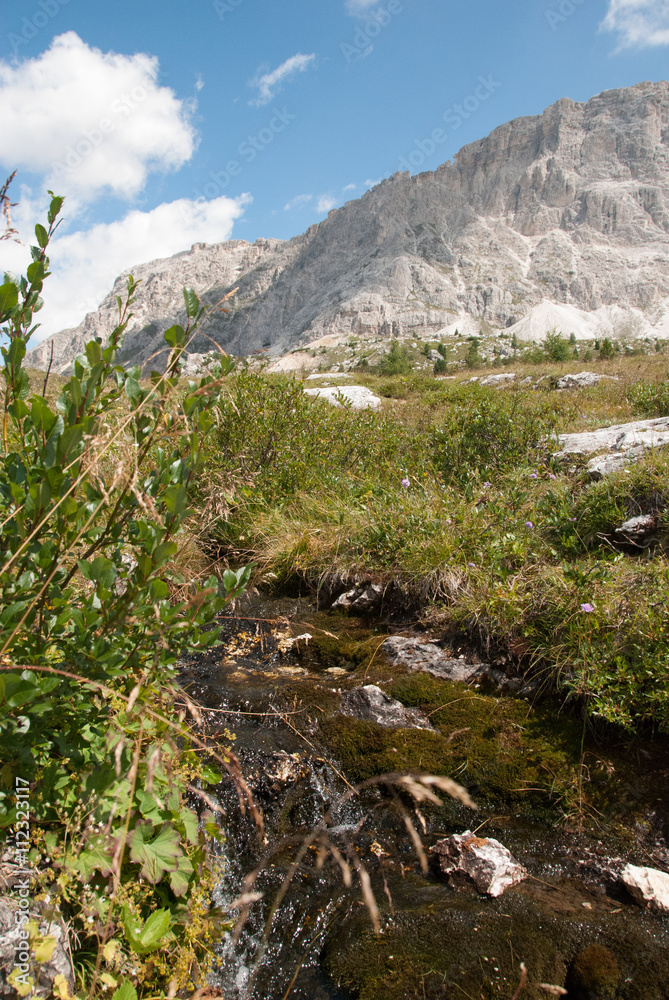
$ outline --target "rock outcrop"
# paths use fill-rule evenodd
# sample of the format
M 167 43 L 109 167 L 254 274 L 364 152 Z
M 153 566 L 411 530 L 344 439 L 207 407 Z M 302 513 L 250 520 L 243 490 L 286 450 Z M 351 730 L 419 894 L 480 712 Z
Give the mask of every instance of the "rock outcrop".
M 181 285 L 188 284 L 212 305 L 236 287 L 229 313 L 213 310 L 204 332 L 231 353 L 242 355 L 265 351 L 274 358 L 299 345 L 313 349 L 326 338 L 444 337 L 502 328 L 522 339 L 541 339 L 553 326 L 579 338 L 669 336 L 669 83 L 658 82 L 605 92 L 582 104 L 563 98 L 539 115 L 513 120 L 466 147 L 435 171 L 413 176 L 399 172 L 290 241 L 264 240 L 193 246 L 190 251 L 132 269 L 142 281 L 124 347 L 124 358 L 142 363 L 163 346 L 163 329 L 182 318 Z M 109 336 L 116 314 L 115 294 L 123 294 L 123 275 L 96 313 L 89 314 L 80 326 L 54 337 L 54 362 L 61 369 L 88 338 Z M 31 363 L 44 367 L 49 360 L 49 342 L 34 351 Z M 204 338 L 192 347 L 203 352 L 212 346 Z
M 467 830 L 463 835 L 454 835 L 440 841 L 431 848 L 431 853 L 437 860 L 440 872 L 451 878 L 460 873 L 472 881 L 479 892 L 494 897 L 500 896 L 509 888 L 519 883 L 527 877 L 526 871 L 500 842 L 492 838 L 480 838 Z
M 669 416 L 617 425 L 613 425 L 592 431 L 559 435 L 560 450 L 553 457 L 564 459 L 570 455 L 582 455 L 604 453 L 589 462 L 587 468 L 595 477 L 610 474 L 638 458 L 646 451 L 663 446 L 669 445 Z

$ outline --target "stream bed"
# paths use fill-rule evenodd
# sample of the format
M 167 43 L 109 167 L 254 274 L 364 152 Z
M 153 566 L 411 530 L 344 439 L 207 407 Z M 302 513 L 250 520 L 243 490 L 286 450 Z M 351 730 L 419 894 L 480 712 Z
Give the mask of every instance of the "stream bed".
M 666 742 L 591 733 L 553 699 L 527 700 L 410 671 L 386 661 L 381 645 L 387 634 L 418 635 L 412 624 L 318 609 L 310 597 L 245 596 L 223 619 L 223 646 L 184 665 L 180 682 L 206 708 L 210 731 L 233 748 L 265 821 L 265 838 L 240 811 L 235 791 L 224 782 L 215 790 L 224 810 L 223 874 L 213 900 L 224 911 L 241 894 L 243 877 L 258 865 L 262 868 L 252 889 L 264 897 L 252 906 L 238 944 L 228 935 L 220 947 L 214 982 L 226 1000 L 396 1000 L 400 998 L 513 998 L 525 963 L 528 978 L 519 1000 L 565 995 L 571 998 L 669 999 L 669 919 L 635 905 L 618 878 L 627 862 L 669 870 L 669 747 Z M 426 849 L 442 838 L 468 830 L 502 841 L 530 876 L 495 900 L 479 894 L 470 883 L 451 884 L 431 866 L 424 873 L 405 819 L 408 814 Z M 477 812 L 446 796 L 442 804 L 417 803 L 388 783 L 354 794 L 350 787 L 389 772 L 448 775 L 465 786 L 478 806 Z M 369 683 L 429 720 L 430 728 L 391 728 L 341 712 L 343 694 Z M 360 870 L 367 872 L 379 912 L 380 934 L 376 935 L 361 893 Z M 290 870 L 292 877 L 264 941 L 269 910 Z M 352 885 L 347 888 L 337 854 L 350 862 Z M 319 823 L 321 832 L 307 848 L 300 847 Z M 452 656 L 473 655 L 455 645 Z M 550 993 L 540 983 L 569 991 Z

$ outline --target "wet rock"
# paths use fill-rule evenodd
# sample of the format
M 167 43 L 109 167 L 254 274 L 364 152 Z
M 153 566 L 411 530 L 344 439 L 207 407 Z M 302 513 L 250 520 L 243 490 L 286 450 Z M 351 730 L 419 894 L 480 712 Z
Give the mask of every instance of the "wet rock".
M 351 609 L 359 611 L 368 611 L 378 606 L 382 603 L 384 588 L 379 584 L 370 584 L 372 585 L 356 587 L 339 596 L 332 605 L 333 609 Z
M 402 636 L 395 636 L 387 638 L 381 647 L 390 663 L 406 667 L 414 672 L 425 672 L 444 680 L 472 684 L 488 683 L 502 691 L 528 697 L 536 693 L 537 687 L 523 678 L 507 677 L 504 672 L 488 664 L 467 662 L 464 657 L 456 658 L 450 657 L 436 644 Z
M 588 462 L 588 471 L 597 476 L 602 476 L 621 468 L 626 463 L 638 459 L 646 450 L 669 444 L 669 416 L 648 420 L 631 422 L 626 424 L 614 425 L 589 432 L 559 435 L 560 449 L 554 457 L 563 458 L 573 454 L 585 455 L 600 452 L 609 452 Z
M 296 782 L 309 775 L 309 768 L 299 753 L 289 754 L 284 751 L 279 751 L 272 754 L 271 759 L 265 764 L 264 771 L 265 777 L 271 782 L 275 790 Z
M 579 953 L 574 962 L 569 972 L 567 983 L 569 990 L 569 998 L 573 996 L 575 1000 L 614 1000 L 618 995 L 617 991 L 620 981 L 620 972 L 616 958 L 609 949 L 600 945 L 592 945 Z
M 34 949 L 30 949 L 29 970 L 28 974 L 37 979 L 36 995 L 45 997 L 52 995 L 52 986 L 57 975 L 63 976 L 67 984 L 70 995 L 74 992 L 74 975 L 71 961 L 68 934 L 62 919 L 49 913 L 49 920 L 46 913 L 32 911 L 30 917 L 38 923 L 39 932 L 45 939 L 52 938 L 56 943 L 50 958 L 40 964 L 35 960 Z M 19 903 L 12 898 L 0 899 L 0 995 L 17 996 L 7 981 L 16 966 L 16 956 L 26 953 L 21 951 L 20 926 L 16 920 Z
M 389 697 L 378 687 L 374 685 L 366 685 L 348 692 L 342 699 L 341 708 L 342 714 L 356 718 L 374 722 L 387 728 L 416 728 L 434 731 L 427 717 L 416 709 L 406 708 L 398 701 Z
M 654 532 L 656 522 L 654 515 L 650 514 L 636 516 L 623 523 L 620 527 L 615 529 L 615 534 L 621 541 L 628 540 L 637 544 L 641 542 Z
M 617 377 L 586 371 L 565 375 L 559 379 L 556 386 L 559 390 L 594 386 L 603 380 L 608 380 L 617 381 Z
M 431 848 L 431 853 L 437 858 L 440 871 L 449 877 L 462 872 L 473 882 L 479 892 L 495 897 L 502 895 L 504 891 L 525 879 L 527 875 L 526 871 L 500 842 L 492 838 L 478 838 L 469 831 L 461 835 L 455 835 L 440 841 Z
M 353 409 L 367 409 L 378 410 L 381 406 L 381 399 L 372 393 L 366 386 L 349 386 L 344 385 L 339 387 L 306 389 L 304 394 L 322 398 L 334 406 L 342 406 L 342 400 L 349 403 Z
M 657 869 L 636 866 L 628 864 L 621 873 L 621 879 L 632 897 L 643 906 L 663 914 L 669 914 L 669 875 Z

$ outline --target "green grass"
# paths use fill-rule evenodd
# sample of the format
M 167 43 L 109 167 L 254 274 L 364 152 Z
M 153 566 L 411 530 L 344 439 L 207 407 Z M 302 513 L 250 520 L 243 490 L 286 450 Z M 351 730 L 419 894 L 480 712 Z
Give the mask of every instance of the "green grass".
M 327 572 L 345 579 L 364 572 L 381 581 L 398 580 L 422 603 L 423 620 L 446 633 L 466 631 L 481 648 L 509 652 L 552 684 L 587 702 L 591 714 L 630 728 L 644 723 L 669 728 L 669 455 L 650 453 L 631 469 L 592 483 L 579 459 L 560 466 L 553 458 L 557 434 L 635 419 L 641 398 L 663 399 L 667 375 L 667 358 L 657 354 L 599 361 L 597 370 L 617 378 L 583 390 L 556 391 L 553 387 L 561 373 L 583 369 L 582 362 L 513 367 L 520 375 L 546 376 L 538 387 L 485 388 L 462 379 L 448 382 L 422 373 L 396 377 L 368 375 L 358 378 L 385 398 L 381 413 L 348 411 L 304 396 L 300 380 L 238 373 L 217 417 L 218 428 L 198 497 L 205 533 L 230 560 L 254 557 L 262 574 L 285 580 L 297 575 L 315 583 Z M 659 518 L 659 543 L 645 550 L 620 549 L 613 532 L 626 518 L 651 511 Z

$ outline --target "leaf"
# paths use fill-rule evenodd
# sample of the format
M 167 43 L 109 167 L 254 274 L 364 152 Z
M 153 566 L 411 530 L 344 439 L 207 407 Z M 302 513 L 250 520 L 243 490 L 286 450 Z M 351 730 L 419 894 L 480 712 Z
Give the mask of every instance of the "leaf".
M 165 332 L 164 337 L 165 340 L 168 345 L 173 348 L 186 346 L 185 345 L 186 338 L 184 329 L 178 325 L 174 325 Z
M 43 249 L 47 246 L 48 242 L 48 235 L 47 231 L 44 226 L 38 223 L 35 227 L 35 233 L 39 246 Z
M 103 955 L 106 962 L 114 962 L 116 958 L 120 955 L 121 948 L 120 943 L 117 939 L 111 939 L 105 943 L 103 950 Z
M 175 896 L 180 897 L 186 894 L 188 887 L 190 877 L 193 872 L 193 866 L 189 859 L 185 856 L 180 859 L 177 871 L 170 873 L 169 879 L 171 888 Z
M 14 968 L 7 980 L 8 984 L 17 992 L 20 997 L 25 997 L 31 994 L 33 990 L 34 982 L 32 976 L 23 976 L 18 968 Z M 60 978 L 65 978 L 61 976 Z
M 153 883 L 158 883 L 166 872 L 176 871 L 179 866 L 179 860 L 183 855 L 178 831 L 170 825 L 166 824 L 154 839 L 149 840 L 155 828 L 149 823 L 139 823 L 130 834 L 128 841 L 132 861 L 142 866 L 140 875 Z
M 74 996 L 70 993 L 69 984 L 64 975 L 59 973 L 55 977 L 52 986 L 52 990 L 55 997 L 59 998 L 59 1000 L 76 1000 L 76 996 Z
M 40 944 L 36 946 L 34 952 L 36 961 L 41 964 L 47 963 L 51 960 L 57 944 L 56 938 L 52 936 L 49 936 L 42 939 Z
M 135 987 L 130 982 L 126 981 L 115 991 L 110 1000 L 137 1000 L 137 993 Z
M 161 945 L 161 941 L 170 929 L 171 923 L 171 914 L 167 908 L 153 911 L 142 928 L 138 918 L 132 915 L 128 909 L 124 907 L 122 919 L 125 935 L 133 951 L 140 955 L 149 953 L 158 949 Z
M 198 840 L 199 822 L 196 813 L 192 810 L 184 806 L 180 811 L 179 816 L 184 825 L 187 839 L 191 844 L 197 844 Z
M 52 224 L 60 212 L 64 199 L 62 196 L 53 196 L 50 205 L 47 216 L 49 223 Z M 52 191 L 48 191 L 51 195 Z
M 110 987 L 114 988 L 118 986 L 118 981 L 112 976 L 109 973 L 103 972 L 100 977 L 100 981 L 104 984 Z
M 183 294 L 185 302 L 187 316 L 191 319 L 197 317 L 200 306 L 198 297 L 194 290 L 189 288 L 183 287 Z
M 4 321 L 12 310 L 18 305 L 18 287 L 12 282 L 5 282 L 0 288 L 0 322 Z

